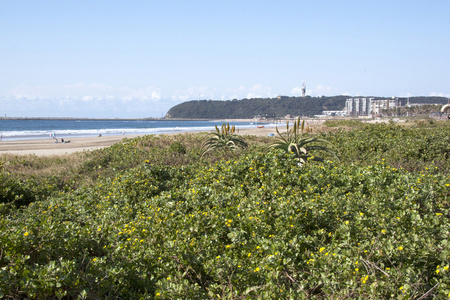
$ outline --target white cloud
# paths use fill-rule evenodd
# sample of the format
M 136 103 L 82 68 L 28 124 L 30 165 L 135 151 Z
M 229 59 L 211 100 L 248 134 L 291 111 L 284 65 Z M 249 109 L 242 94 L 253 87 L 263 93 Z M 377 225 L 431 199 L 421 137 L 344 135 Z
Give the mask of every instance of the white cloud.
M 296 87 L 291 90 L 291 94 L 294 96 L 300 96 L 302 95 L 302 91 L 301 87 Z
M 256 84 L 252 87 L 251 87 L 247 93 L 246 98 L 261 98 L 272 97 L 276 96 L 272 93 L 272 88 L 260 85 L 261 84 Z
M 215 98 L 216 88 L 212 88 L 208 86 L 192 86 L 184 90 L 178 90 L 174 91 L 172 96 L 171 99 L 176 102 L 203 99 L 213 99 Z
M 82 101 L 87 102 L 91 101 L 95 98 L 92 96 L 83 96 L 81 99 Z
M 441 92 L 437 93 L 439 92 L 432 92 L 431 91 L 430 96 L 439 97 L 445 97 L 449 98 L 450 96 L 450 94 L 447 93 L 447 94 Z
M 58 99 L 62 98 L 67 99 L 87 101 L 99 101 L 117 99 L 122 99 L 126 101 L 140 100 L 141 101 L 157 101 L 161 99 L 162 95 L 159 88 L 149 87 L 134 89 L 126 87 L 115 87 L 97 83 L 90 84 L 78 83 L 61 86 L 29 86 L 21 85 L 16 87 L 5 93 L 5 97 L 11 97 L 17 99 Z
M 276 96 L 273 92 L 271 87 L 264 86 L 260 84 L 256 84 L 251 87 L 239 86 L 235 88 L 226 88 L 222 89 L 205 86 L 192 86 L 184 90 L 176 90 L 173 94 L 171 98 L 174 102 L 180 102 L 192 100 L 204 99 L 221 100 L 226 100 L 248 98 L 257 98 L 274 97 Z
M 45 95 L 49 93 L 49 89 L 47 87 L 37 86 L 33 86 L 31 87 L 23 85 L 20 85 L 15 87 L 9 91 L 6 92 L 5 96 L 10 98 L 19 99 L 27 99 L 32 100 L 41 98 L 45 98 Z
M 75 83 L 70 85 L 58 86 L 31 86 L 21 85 L 13 88 L 7 92 L 0 96 L 3 103 L 8 103 L 6 111 L 9 115 L 24 116 L 70 116 L 109 117 L 114 114 L 112 117 L 137 117 L 160 116 L 170 108 L 170 105 L 161 101 L 162 97 L 162 93 L 160 89 L 152 86 L 140 88 L 119 87 L 115 87 L 99 83 L 86 84 L 84 83 Z M 149 103 L 158 103 L 158 105 L 149 105 Z

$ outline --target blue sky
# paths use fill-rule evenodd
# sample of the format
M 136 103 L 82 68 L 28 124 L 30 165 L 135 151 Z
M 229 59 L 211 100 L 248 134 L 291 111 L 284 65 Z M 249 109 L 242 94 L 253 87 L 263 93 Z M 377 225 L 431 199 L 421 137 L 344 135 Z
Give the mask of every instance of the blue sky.
M 33 117 L 161 117 L 173 106 L 184 101 L 200 99 L 226 100 L 259 97 L 293 96 L 301 94 L 302 80 L 306 81 L 308 95 L 393 96 L 425 96 L 436 95 L 450 97 L 450 17 L 450 0 L 331 1 L 319 0 L 302 1 L 228 0 L 152 1 L 92 1 L 0 0 L 0 116 Z

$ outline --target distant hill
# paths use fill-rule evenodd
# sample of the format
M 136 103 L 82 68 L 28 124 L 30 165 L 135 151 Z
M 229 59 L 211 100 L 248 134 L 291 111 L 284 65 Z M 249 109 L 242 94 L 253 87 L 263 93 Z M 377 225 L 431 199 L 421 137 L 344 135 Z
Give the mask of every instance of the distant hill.
M 252 118 L 259 115 L 274 118 L 280 118 L 289 114 L 295 116 L 312 116 L 320 114 L 325 110 L 342 110 L 345 106 L 345 101 L 349 96 L 340 95 L 328 97 L 324 96 L 320 97 L 289 97 L 267 98 L 259 98 L 236 100 L 221 101 L 217 100 L 197 100 L 184 102 L 173 107 L 167 113 L 166 118 L 210 119 L 224 118 L 235 119 L 245 119 Z M 447 98 L 441 97 L 410 97 L 410 103 L 433 103 L 444 104 L 448 102 Z M 375 99 L 384 99 L 387 97 L 371 97 Z

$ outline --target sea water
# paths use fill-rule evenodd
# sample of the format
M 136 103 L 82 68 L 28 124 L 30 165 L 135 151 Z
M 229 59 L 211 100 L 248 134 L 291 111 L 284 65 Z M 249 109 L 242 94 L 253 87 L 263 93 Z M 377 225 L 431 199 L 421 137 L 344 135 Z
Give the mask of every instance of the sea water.
M 134 135 L 171 133 L 195 131 L 207 131 L 214 130 L 216 125 L 219 127 L 224 123 L 220 121 L 198 121 L 152 120 L 116 120 L 62 119 L 0 119 L 0 133 L 2 140 L 14 140 L 51 138 L 53 135 L 57 138 L 84 137 L 103 135 Z M 234 125 L 238 128 L 242 129 L 249 128 L 256 128 L 257 125 L 250 122 L 229 122 L 230 126 Z

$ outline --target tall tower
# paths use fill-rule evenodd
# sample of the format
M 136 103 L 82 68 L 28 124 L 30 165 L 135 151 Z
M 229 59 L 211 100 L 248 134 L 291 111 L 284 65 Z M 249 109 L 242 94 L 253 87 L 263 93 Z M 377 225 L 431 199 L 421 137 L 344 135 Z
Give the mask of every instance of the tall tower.
M 302 92 L 302 97 L 305 97 L 306 95 L 306 85 L 305 81 L 303 81 L 301 90 Z

